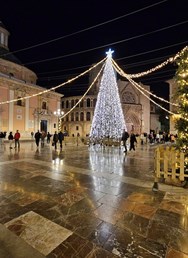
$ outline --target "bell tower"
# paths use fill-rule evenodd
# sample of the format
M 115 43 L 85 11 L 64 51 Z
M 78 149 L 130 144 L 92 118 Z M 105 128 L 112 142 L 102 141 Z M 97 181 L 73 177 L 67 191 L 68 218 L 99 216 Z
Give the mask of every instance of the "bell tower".
M 8 38 L 10 34 L 6 29 L 3 23 L 0 21 L 0 47 L 5 49 L 8 50 L 9 50 L 8 45 Z

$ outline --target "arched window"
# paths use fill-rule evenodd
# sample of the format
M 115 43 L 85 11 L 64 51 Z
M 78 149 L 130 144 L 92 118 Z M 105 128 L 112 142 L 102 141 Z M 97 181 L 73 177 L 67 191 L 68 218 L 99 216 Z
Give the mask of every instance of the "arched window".
M 84 121 L 84 113 L 82 111 L 80 114 L 80 121 Z
M 71 116 L 71 121 L 74 121 L 74 113 L 72 111 Z
M 74 99 L 72 99 L 71 102 L 71 109 L 74 105 Z
M 135 95 L 131 92 L 128 91 L 128 92 L 123 93 L 122 99 L 123 103 L 135 103 L 136 101 L 135 99 Z
M 80 107 L 83 107 L 83 99 L 80 103 Z
M 77 104 L 79 100 L 80 99 L 76 99 L 75 102 L 75 104 Z M 79 107 L 79 104 L 76 106 Z
M 66 104 L 66 108 L 69 108 L 69 101 L 67 99 Z
M 78 121 L 79 121 L 79 113 L 77 111 L 76 113 L 75 116 L 76 114 L 75 120 Z
M 88 113 L 87 111 L 86 116 L 86 121 L 90 121 L 91 116 L 89 111 Z
M 87 98 L 87 107 L 90 107 L 91 103 L 90 98 Z

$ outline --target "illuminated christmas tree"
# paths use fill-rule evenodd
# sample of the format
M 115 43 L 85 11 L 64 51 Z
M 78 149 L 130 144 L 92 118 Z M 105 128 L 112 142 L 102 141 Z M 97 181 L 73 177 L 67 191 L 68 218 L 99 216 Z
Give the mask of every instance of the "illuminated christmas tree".
M 177 60 L 178 69 L 177 69 L 175 78 L 178 86 L 177 95 L 178 105 L 179 103 L 178 112 L 179 116 L 176 120 L 175 125 L 175 127 L 178 131 L 177 146 L 188 155 L 188 47 L 180 56 Z
M 115 141 L 120 140 L 122 134 L 122 130 L 126 128 L 124 117 L 120 100 L 119 93 L 117 85 L 115 72 L 113 68 L 112 61 L 112 53 L 115 52 L 110 49 L 107 53 L 107 59 L 105 64 L 104 69 L 99 88 L 99 91 L 93 119 L 90 134 L 90 140 L 93 142 L 100 142 L 107 138 L 114 139 Z

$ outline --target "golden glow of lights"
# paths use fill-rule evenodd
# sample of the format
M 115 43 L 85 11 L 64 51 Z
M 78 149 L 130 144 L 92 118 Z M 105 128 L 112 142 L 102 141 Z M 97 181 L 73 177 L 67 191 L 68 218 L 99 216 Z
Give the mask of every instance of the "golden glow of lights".
M 67 81 L 63 83 L 49 89 L 39 92 L 38 93 L 27 96 L 20 98 L 19 99 L 20 100 L 28 99 L 34 97 L 47 93 L 63 86 L 69 83 L 71 83 L 77 79 L 81 77 L 92 70 L 93 69 L 95 68 L 100 64 L 105 61 L 106 57 L 105 58 L 96 64 L 91 67 L 87 70 L 71 79 L 70 79 Z M 5 104 L 6 104 L 18 101 L 18 99 L 13 99 L 12 100 L 8 100 L 6 101 L 0 102 L 0 105 Z
M 139 73 L 135 74 L 129 74 L 129 77 L 132 78 L 137 78 L 141 77 L 145 75 L 147 75 L 160 69 L 167 65 L 167 64 L 172 63 L 178 58 L 182 55 L 183 55 L 186 50 L 188 50 L 188 46 L 185 47 L 173 57 L 168 58 L 167 60 L 153 68 L 150 69 L 144 72 Z

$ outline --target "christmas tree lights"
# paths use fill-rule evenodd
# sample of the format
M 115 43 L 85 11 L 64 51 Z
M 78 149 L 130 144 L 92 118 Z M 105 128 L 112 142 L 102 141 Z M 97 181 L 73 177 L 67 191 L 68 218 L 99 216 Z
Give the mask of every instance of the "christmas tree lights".
M 178 68 L 176 72 L 175 78 L 178 86 L 178 89 L 176 94 L 178 103 L 179 103 L 178 113 L 179 115 L 176 119 L 175 124 L 175 128 L 176 128 L 178 132 L 177 145 L 180 150 L 184 151 L 187 157 L 188 155 L 188 49 L 187 49 L 176 62 L 177 62 Z
M 120 100 L 119 93 L 116 80 L 115 72 L 112 65 L 112 56 L 113 50 L 112 52 L 110 48 L 107 54 L 107 58 L 104 69 L 100 84 L 98 96 L 93 118 L 92 123 L 90 134 L 90 138 L 91 142 L 97 143 L 101 142 L 106 138 L 112 139 L 116 141 L 120 140 L 122 134 L 122 130 L 126 128 L 124 117 Z

